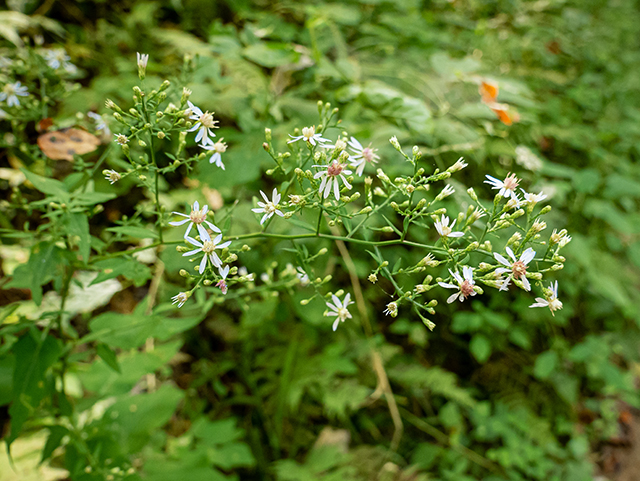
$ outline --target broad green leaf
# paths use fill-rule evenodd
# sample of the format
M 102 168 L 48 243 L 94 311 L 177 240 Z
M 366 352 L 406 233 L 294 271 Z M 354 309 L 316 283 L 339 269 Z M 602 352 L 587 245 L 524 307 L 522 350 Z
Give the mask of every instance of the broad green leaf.
M 11 430 L 7 440 L 8 444 L 12 443 L 18 436 L 23 425 L 39 406 L 41 401 L 53 391 L 52 379 L 47 379 L 47 373 L 50 368 L 58 359 L 62 352 L 61 341 L 51 336 L 42 339 L 40 333 L 35 329 L 24 334 L 12 348 L 15 355 L 15 370 L 13 376 L 13 395 L 14 401 L 9 410 L 11 418 Z
M 150 268 L 136 260 L 126 257 L 119 257 L 96 262 L 94 266 L 100 270 L 96 278 L 92 281 L 90 285 L 98 284 L 107 280 L 115 278 L 121 275 L 128 279 L 132 280 L 137 287 L 141 286 L 147 282 L 152 276 Z
M 91 245 L 91 237 L 89 231 L 89 224 L 87 216 L 81 213 L 76 213 L 66 212 L 63 217 L 63 221 L 67 234 L 73 236 L 77 236 L 77 243 L 80 255 L 85 263 L 88 263 Z
M 483 363 L 487 361 L 491 354 L 492 348 L 490 340 L 486 336 L 482 334 L 475 334 L 471 340 L 469 347 L 472 354 L 476 359 L 479 363 Z
M 262 66 L 271 68 L 283 65 L 296 63 L 300 59 L 300 54 L 294 51 L 292 47 L 288 44 L 271 42 L 260 42 L 246 47 L 243 51 L 243 55 L 248 59 Z
M 210 421 L 205 418 L 199 418 L 193 425 L 190 432 L 197 438 L 207 445 L 213 447 L 223 444 L 233 442 L 239 439 L 244 435 L 244 431 L 236 426 L 237 422 L 235 418 L 230 418 L 218 421 Z
M 59 272 L 65 263 L 65 251 L 52 242 L 41 242 L 33 247 L 29 259 L 27 263 L 16 268 L 11 279 L 4 287 L 25 288 L 31 290 L 34 302 L 39 306 L 42 301 L 42 286 L 50 281 L 57 275 L 62 274 Z
M 558 356 L 556 351 L 551 350 L 540 354 L 536 359 L 534 369 L 534 374 L 537 378 L 542 379 L 547 379 L 552 373 L 555 369 L 558 363 Z
M 164 384 L 157 391 L 133 396 L 127 394 L 120 396 L 116 403 L 107 409 L 104 418 L 113 420 L 113 428 L 125 452 L 134 453 L 143 448 L 155 431 L 168 422 L 175 411 L 179 402 L 183 399 L 183 393 L 178 389 L 168 384 Z
M 52 196 L 58 200 L 65 203 L 69 203 L 70 197 L 65 185 L 61 182 L 55 179 L 51 179 L 40 176 L 25 169 L 20 169 L 37 190 L 41 192 Z

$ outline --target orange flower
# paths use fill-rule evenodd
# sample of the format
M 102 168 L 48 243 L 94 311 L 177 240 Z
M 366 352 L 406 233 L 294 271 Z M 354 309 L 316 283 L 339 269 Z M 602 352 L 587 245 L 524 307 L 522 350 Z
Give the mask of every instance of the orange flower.
M 495 102 L 498 96 L 499 88 L 497 84 L 491 81 L 482 81 L 479 88 L 479 93 L 482 97 L 482 101 L 487 104 Z
M 494 102 L 492 103 L 486 103 L 489 107 L 498 117 L 501 122 L 506 125 L 511 125 L 515 122 L 519 122 L 520 118 L 518 113 L 514 111 L 510 111 L 510 106 L 507 104 L 503 104 Z

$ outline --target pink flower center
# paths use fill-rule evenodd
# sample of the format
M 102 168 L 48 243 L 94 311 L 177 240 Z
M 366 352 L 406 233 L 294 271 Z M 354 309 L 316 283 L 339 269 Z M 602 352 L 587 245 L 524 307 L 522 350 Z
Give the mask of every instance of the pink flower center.
M 515 191 L 519 184 L 520 180 L 520 179 L 517 178 L 515 174 L 509 173 L 511 174 L 508 174 L 503 183 L 505 189 L 513 191 Z
M 460 286 L 460 292 L 464 295 L 462 296 L 467 297 L 474 293 L 473 287 L 473 284 L 467 280 L 464 280 Z
M 367 147 L 362 150 L 362 155 L 365 160 L 370 163 L 374 161 L 374 150 L 369 147 Z
M 515 261 L 512 266 L 512 270 L 513 276 L 517 278 L 521 278 L 525 276 L 526 275 L 527 267 L 522 261 Z
M 342 173 L 342 172 L 344 168 L 342 164 L 335 162 L 328 166 L 327 171 L 328 176 L 332 176 L 333 177 L 337 176 Z

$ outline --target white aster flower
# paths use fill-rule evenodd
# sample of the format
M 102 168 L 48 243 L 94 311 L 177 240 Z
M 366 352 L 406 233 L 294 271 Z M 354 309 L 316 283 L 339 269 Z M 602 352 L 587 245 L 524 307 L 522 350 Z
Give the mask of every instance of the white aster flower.
M 498 179 L 489 175 L 486 175 L 487 180 L 483 182 L 492 185 L 492 189 L 499 189 L 498 195 L 505 197 L 514 196 L 517 188 L 520 181 L 515 175 L 516 174 L 509 173 L 503 182 Z
M 105 179 L 109 181 L 112 186 L 113 184 L 121 179 L 121 174 L 114 170 L 105 170 L 102 172 L 104 176 L 105 174 Z
M 223 278 L 216 283 L 216 287 L 220 288 L 223 295 L 227 295 L 226 294 L 228 290 L 228 287 L 226 283 L 226 279 L 229 273 L 230 269 L 229 265 L 226 265 L 224 268 L 220 266 L 218 269 L 219 275 Z
M 528 248 L 521 254 L 520 259 L 516 258 L 511 248 L 507 246 L 506 251 L 511 260 L 511 262 L 503 256 L 497 253 L 494 253 L 494 257 L 498 262 L 507 267 L 500 267 L 495 270 L 496 274 L 501 274 L 509 272 L 512 277 L 521 281 L 525 290 L 530 291 L 531 287 L 526 275 L 527 268 L 528 264 L 532 261 L 536 254 L 536 253 L 532 248 Z M 509 284 L 507 280 L 501 287 L 500 290 L 506 290 Z
M 336 295 L 332 294 L 333 303 L 327 302 L 325 303 L 330 310 L 331 311 L 325 312 L 325 316 L 336 316 L 336 320 L 334 322 L 332 328 L 335 332 L 340 322 L 344 322 L 348 318 L 352 318 L 352 316 L 346 307 L 353 303 L 350 299 L 350 293 L 347 293 L 341 303 L 340 299 Z
M 6 101 L 8 107 L 16 107 L 20 105 L 19 101 L 18 96 L 28 96 L 28 90 L 26 86 L 22 86 L 20 80 L 12 84 L 10 83 L 5 84 L 0 92 L 0 101 Z
M 314 146 L 321 145 L 326 142 L 330 142 L 330 140 L 322 137 L 322 135 L 318 133 L 317 135 L 315 132 L 315 125 L 310 127 L 303 127 L 301 136 L 293 136 L 290 134 L 288 135 L 292 138 L 287 143 L 295 142 L 302 139 L 310 144 Z
M 199 266 L 198 272 L 202 275 L 204 272 L 207 265 L 207 258 L 209 258 L 214 267 L 218 268 L 222 266 L 222 261 L 214 250 L 219 249 L 223 249 L 227 247 L 231 244 L 231 240 L 220 244 L 222 240 L 222 234 L 219 234 L 213 241 L 205 229 L 200 226 L 200 235 L 202 242 L 196 240 L 190 237 L 186 237 L 186 241 L 198 248 L 191 251 L 184 253 L 183 256 L 190 256 L 201 252 L 204 254 Z
M 199 145 L 200 147 L 210 151 L 214 151 L 214 152 L 209 161 L 211 163 L 219 167 L 223 170 L 225 170 L 225 167 L 221 159 L 221 154 L 226 152 L 227 144 L 223 142 L 224 138 L 219 138 L 221 139 L 211 145 L 203 144 L 205 143 Z
M 100 115 L 94 112 L 89 112 L 88 111 L 87 116 L 94 120 L 96 123 L 96 130 L 103 130 L 105 134 L 105 135 L 109 136 L 111 133 L 103 117 Z
M 173 212 L 171 213 L 187 218 L 179 221 L 168 222 L 172 226 L 180 226 L 188 222 L 190 223 L 184 235 L 185 240 L 187 238 L 194 224 L 195 224 L 200 235 L 206 231 L 202 225 L 204 223 L 212 230 L 217 233 L 221 233 L 220 229 L 210 222 L 206 220 L 206 217 L 208 209 L 208 205 L 203 206 L 202 211 L 200 209 L 198 201 L 195 201 L 192 207 L 192 209 L 189 215 L 177 212 Z
M 327 198 L 331 191 L 333 185 L 333 190 L 336 200 L 339 200 L 340 196 L 339 178 L 342 179 L 343 184 L 349 189 L 353 187 L 348 181 L 344 175 L 350 175 L 353 171 L 346 170 L 344 165 L 337 160 L 334 160 L 333 162 L 327 165 L 314 165 L 313 167 L 324 169 L 314 175 L 314 179 L 322 178 L 322 180 L 318 192 L 322 197 Z
M 475 283 L 473 279 L 473 269 L 468 266 L 463 266 L 463 276 L 462 278 L 458 272 L 449 271 L 454 280 L 457 282 L 457 285 L 443 282 L 437 282 L 441 287 L 459 290 L 447 299 L 447 303 L 451 303 L 458 299 L 462 302 L 469 296 L 475 296 L 476 294 L 474 287 Z
M 556 280 L 555 283 L 551 283 L 550 287 L 548 289 L 544 289 L 546 298 L 539 298 L 539 297 L 534 300 L 538 301 L 530 306 L 530 308 L 537 307 L 549 307 L 550 310 L 553 316 L 555 311 L 563 308 L 563 304 L 558 298 L 557 289 L 558 291 L 558 283 Z
M 561 238 L 561 239 L 558 243 L 559 247 L 562 248 L 566 246 L 572 239 L 571 236 L 565 235 L 565 236 Z
M 140 79 L 143 81 L 146 75 L 146 70 L 149 57 L 149 55 L 147 54 L 141 54 L 137 51 L 137 58 L 138 74 Z
M 172 303 L 173 305 L 178 304 L 178 308 L 181 308 L 187 301 L 189 297 L 189 294 L 185 292 L 180 292 L 180 293 L 173 297 L 172 298 Z
M 440 201 L 445 198 L 455 193 L 455 189 L 449 184 L 447 184 L 440 193 L 436 196 L 435 201 Z
M 531 206 L 535 206 L 538 202 L 540 202 L 548 197 L 541 191 L 539 194 L 530 193 L 528 193 L 523 189 L 521 189 L 524 195 L 524 202 L 531 205 Z
M 307 274 L 302 267 L 298 266 L 296 269 L 296 276 L 300 282 L 301 286 L 307 286 L 310 282 L 310 280 Z
M 387 304 L 386 309 L 382 312 L 386 315 L 392 315 L 390 316 L 396 318 L 398 311 L 398 306 L 396 302 L 389 302 L 391 303 Z
M 441 237 L 454 237 L 452 238 L 462 237 L 465 233 L 458 231 L 453 231 L 453 227 L 455 226 L 456 220 L 449 226 L 449 217 L 443 214 L 440 220 L 436 220 L 434 223 L 435 228 Z
M 114 134 L 116 143 L 117 143 L 122 146 L 126 145 L 129 141 L 129 140 L 126 135 L 120 134 Z
M 187 131 L 192 132 L 198 130 L 195 140 L 196 144 L 202 140 L 202 144 L 207 145 L 214 145 L 213 140 L 209 137 L 216 137 L 212 130 L 212 129 L 217 128 L 218 121 L 213 119 L 214 112 L 209 113 L 208 111 L 204 112 L 190 101 L 187 101 L 191 112 L 190 119 L 192 120 L 196 120 L 196 123 Z
M 362 176 L 364 168 L 367 163 L 377 163 L 380 158 L 376 153 L 378 149 L 373 149 L 370 143 L 368 147 L 363 147 L 358 140 L 353 137 L 352 136 L 348 143 L 349 147 L 355 155 L 350 155 L 349 160 L 351 167 L 356 168 L 355 175 Z
M 274 188 L 272 194 L 272 201 L 270 201 L 264 192 L 260 190 L 260 194 L 261 194 L 265 202 L 258 202 L 259 208 L 253 208 L 252 211 L 256 213 L 265 213 L 260 222 L 261 225 L 275 214 L 281 217 L 284 217 L 284 214 L 278 209 L 279 205 L 279 202 L 281 198 L 281 194 L 278 193 L 276 188 Z
M 70 73 L 74 73 L 77 71 L 77 67 L 70 62 L 71 59 L 63 49 L 52 49 L 44 51 L 44 57 L 48 66 L 53 69 L 57 69 L 61 67 L 65 70 Z
M 460 157 L 454 164 L 447 169 L 447 172 L 452 173 L 459 171 L 467 167 L 468 165 L 465 161 L 464 163 L 463 157 Z
M 141 68 L 146 69 L 149 57 L 149 54 L 141 54 L 137 51 L 137 64 L 139 68 Z

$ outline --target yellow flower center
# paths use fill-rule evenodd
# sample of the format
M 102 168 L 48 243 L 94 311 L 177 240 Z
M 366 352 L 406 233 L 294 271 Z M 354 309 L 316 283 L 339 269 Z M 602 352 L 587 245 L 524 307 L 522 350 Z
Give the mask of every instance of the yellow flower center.
M 338 316 L 340 319 L 341 320 L 346 320 L 349 314 L 348 310 L 345 308 L 341 308 L 336 312 L 338 312 Z
M 213 252 L 215 250 L 216 246 L 213 241 L 204 241 L 203 244 L 202 250 L 205 254 L 209 254 Z
M 209 113 L 208 111 L 204 113 L 199 117 L 199 120 L 203 126 L 210 129 L 215 128 L 216 128 L 216 125 L 217 121 L 214 121 L 213 117 L 213 113 Z
M 199 210 L 192 210 L 190 214 L 190 219 L 193 223 L 198 224 L 202 224 L 206 218 L 206 214 Z

